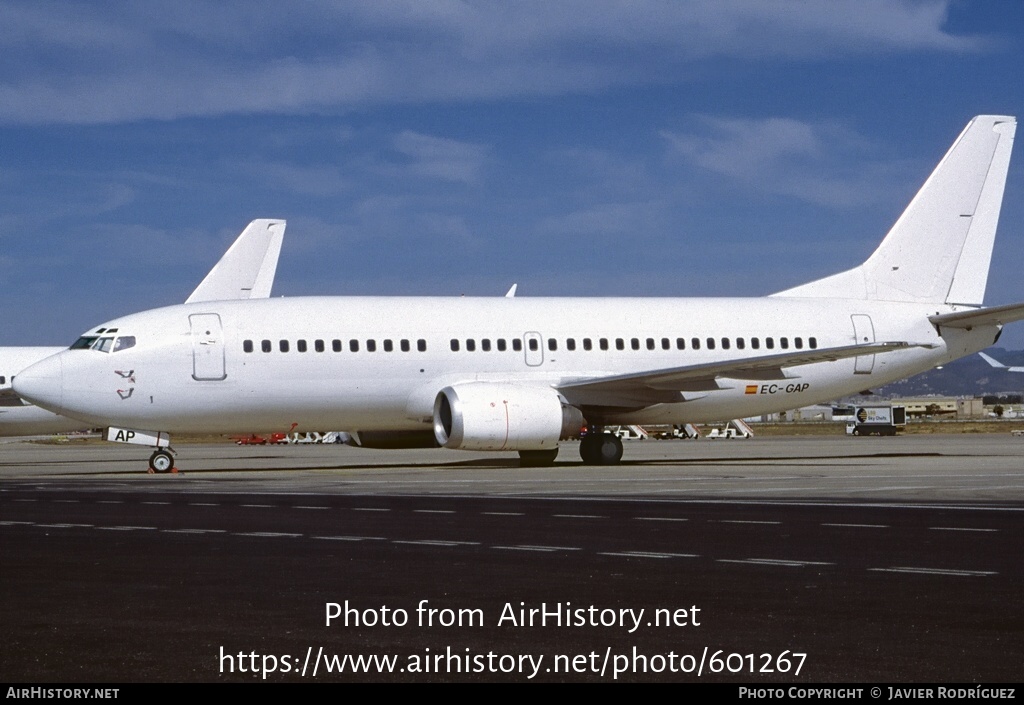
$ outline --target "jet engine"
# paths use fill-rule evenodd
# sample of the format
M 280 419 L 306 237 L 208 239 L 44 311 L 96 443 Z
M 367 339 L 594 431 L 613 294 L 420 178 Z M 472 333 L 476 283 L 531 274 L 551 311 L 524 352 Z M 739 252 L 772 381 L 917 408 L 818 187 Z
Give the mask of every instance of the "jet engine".
M 474 450 L 537 450 L 556 449 L 558 441 L 578 437 L 584 422 L 581 411 L 563 401 L 557 392 L 551 388 L 488 382 L 473 382 L 450 386 L 441 390 L 435 398 L 433 417 L 434 434 L 438 443 L 447 448 Z

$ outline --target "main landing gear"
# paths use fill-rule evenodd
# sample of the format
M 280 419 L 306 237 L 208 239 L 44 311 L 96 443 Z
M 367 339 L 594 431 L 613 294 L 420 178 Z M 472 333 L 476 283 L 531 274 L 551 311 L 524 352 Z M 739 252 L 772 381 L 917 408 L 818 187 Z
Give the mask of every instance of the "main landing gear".
M 592 429 L 581 439 L 579 451 L 583 462 L 588 465 L 615 465 L 619 463 L 623 455 L 623 447 L 621 439 L 613 434 Z
M 152 474 L 157 473 L 177 473 L 178 469 L 174 465 L 173 450 L 168 446 L 165 448 L 160 448 L 153 452 L 149 459 L 149 466 L 148 473 Z

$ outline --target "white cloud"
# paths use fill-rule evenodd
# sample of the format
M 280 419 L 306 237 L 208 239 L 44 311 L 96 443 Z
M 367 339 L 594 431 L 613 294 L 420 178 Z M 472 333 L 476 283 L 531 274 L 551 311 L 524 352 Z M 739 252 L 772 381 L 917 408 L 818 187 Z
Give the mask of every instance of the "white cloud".
M 814 204 L 836 207 L 844 207 L 873 202 L 884 196 L 885 190 L 878 178 L 891 169 L 883 163 L 872 163 L 864 157 L 867 140 L 836 125 L 809 123 L 787 118 L 747 119 L 703 117 L 700 121 L 705 129 L 699 132 L 687 133 L 663 131 L 662 135 L 669 143 L 673 152 L 701 168 L 723 175 L 748 187 L 762 192 L 795 197 Z
M 350 190 L 352 186 L 351 180 L 341 174 L 338 167 L 333 165 L 301 165 L 292 163 L 255 158 L 230 165 L 231 169 L 247 176 L 254 181 L 272 186 L 280 191 L 325 198 L 338 196 Z
M 950 0 L 695 0 L 689 3 L 672 0 L 458 1 L 320 2 L 256 4 L 239 0 L 221 3 L 124 1 L 98 4 L 16 3 L 0 7 L 0 43 L 6 58 L 0 69 L 0 123 L 99 123 L 249 113 L 307 114 L 405 102 L 458 101 L 593 92 L 616 86 L 672 81 L 693 72 L 681 70 L 709 58 L 800 60 L 884 52 L 977 50 L 983 43 L 977 38 L 952 35 L 944 29 Z
M 537 225 L 537 231 L 542 234 L 562 235 L 580 238 L 583 243 L 589 238 L 597 238 L 602 242 L 612 241 L 633 242 L 646 239 L 645 235 L 658 230 L 658 218 L 655 214 L 660 214 L 662 204 L 654 204 L 647 202 L 611 203 L 594 205 L 561 215 L 544 218 Z
M 483 145 L 422 134 L 407 130 L 397 135 L 392 144 L 394 150 L 405 157 L 408 163 L 404 167 L 404 171 L 412 175 L 454 182 L 473 183 L 478 181 L 489 150 Z

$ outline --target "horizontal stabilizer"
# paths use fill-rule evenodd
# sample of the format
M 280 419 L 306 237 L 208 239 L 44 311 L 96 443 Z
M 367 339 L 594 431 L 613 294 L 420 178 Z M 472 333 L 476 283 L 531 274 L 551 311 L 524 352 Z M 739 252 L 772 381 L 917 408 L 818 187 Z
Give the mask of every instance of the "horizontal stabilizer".
M 1002 325 L 1024 319 L 1024 302 L 1006 305 L 930 316 L 928 320 L 936 326 L 965 329 L 969 330 L 977 326 L 994 325 Z
M 1009 367 L 984 353 L 979 352 L 979 355 L 991 366 L 995 368 L 1005 370 L 1011 372 L 1024 372 L 1024 366 L 1013 366 Z

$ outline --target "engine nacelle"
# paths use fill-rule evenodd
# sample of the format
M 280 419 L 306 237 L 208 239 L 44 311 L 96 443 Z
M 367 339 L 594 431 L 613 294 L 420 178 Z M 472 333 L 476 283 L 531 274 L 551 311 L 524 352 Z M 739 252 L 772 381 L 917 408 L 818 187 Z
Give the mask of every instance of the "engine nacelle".
M 434 432 L 437 442 L 446 448 L 474 450 L 540 450 L 556 448 L 558 441 L 578 437 L 585 420 L 580 410 L 564 402 L 554 389 L 502 383 L 473 382 L 450 386 L 441 390 L 435 399 L 433 417 Z

